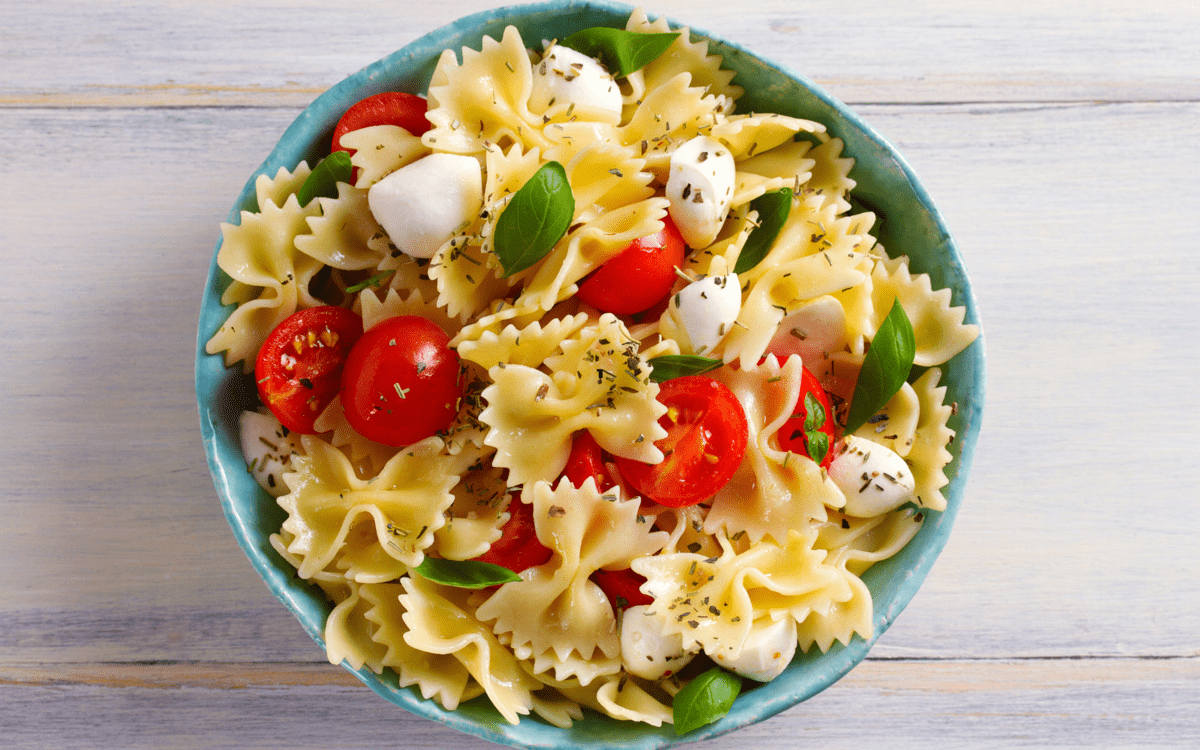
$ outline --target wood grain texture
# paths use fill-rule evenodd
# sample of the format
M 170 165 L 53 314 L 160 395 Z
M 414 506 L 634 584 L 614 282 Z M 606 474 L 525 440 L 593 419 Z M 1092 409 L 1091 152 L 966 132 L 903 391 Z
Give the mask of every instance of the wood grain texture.
M 1199 745 L 1200 509 L 1193 421 L 1200 412 L 1200 274 L 1194 260 L 1200 234 L 1200 10 L 1175 2 L 861 2 L 831 14 L 826 5 L 768 0 L 750 5 L 672 0 L 650 8 L 718 33 L 805 73 L 848 102 L 904 153 L 947 218 L 970 270 L 983 320 L 989 367 L 988 402 L 968 494 L 949 544 L 920 593 L 860 667 L 826 693 L 770 721 L 699 747 L 771 746 L 1192 747 Z M 7 187 L 1 203 L 0 420 L 11 437 L 0 446 L 0 560 L 9 572 L 0 594 L 0 745 L 17 748 L 316 747 L 484 747 L 489 745 L 394 709 L 325 657 L 257 579 L 226 526 L 205 465 L 192 386 L 196 310 L 220 223 L 249 175 L 302 107 L 327 86 L 441 24 L 493 3 L 440 4 L 273 2 L 8 2 L 0 42 L 0 151 Z M 336 739 L 331 723 L 354 714 L 352 734 Z

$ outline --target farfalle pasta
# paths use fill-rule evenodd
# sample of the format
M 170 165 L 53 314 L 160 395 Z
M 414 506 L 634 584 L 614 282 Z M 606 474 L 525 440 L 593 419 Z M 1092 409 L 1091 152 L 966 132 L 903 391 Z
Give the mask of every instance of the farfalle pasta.
M 653 59 L 615 77 L 604 62 L 557 43 L 533 44 L 511 27 L 473 49 L 444 51 L 429 81 L 425 131 L 374 123 L 340 134 L 354 169 L 302 206 L 300 195 L 322 169 L 305 164 L 258 180 L 257 210 L 224 227 L 219 263 L 232 280 L 222 302 L 237 305 L 207 349 L 258 377 L 265 407 L 243 419 L 243 445 L 251 470 L 287 515 L 271 546 L 332 602 L 324 633 L 331 661 L 384 671 L 447 709 L 484 694 L 509 723 L 531 715 L 565 728 L 589 710 L 656 726 L 672 722 L 674 698 L 700 670 L 714 665 L 758 682 L 773 679 L 794 654 L 873 637 L 873 602 L 862 574 L 902 549 L 919 531 L 926 513 L 943 510 L 951 431 L 940 367 L 979 336 L 949 296 L 875 241 L 876 215 L 852 209 L 854 163 L 821 123 L 768 112 L 737 112 L 742 90 L 704 43 L 683 30 Z M 449 392 L 422 390 L 438 364 L 415 352 L 413 375 L 397 375 L 363 408 L 351 365 L 362 342 L 399 320 L 417 320 L 454 363 Z M 911 322 L 917 370 L 860 425 L 843 430 L 875 340 L 896 304 Z M 546 199 L 543 214 L 563 213 L 564 229 L 519 268 L 501 230 L 549 165 L 560 167 L 566 187 Z M 292 435 L 258 368 L 299 368 L 307 346 L 342 351 L 333 397 L 319 401 L 312 378 L 299 375 L 303 436 Z M 446 417 L 419 439 L 396 441 L 362 426 L 378 415 L 437 408 Z M 295 313 L 340 307 L 359 327 L 310 329 L 272 350 L 272 337 Z M 689 431 L 695 410 L 677 395 L 697 383 L 726 399 L 727 425 Z M 597 301 L 652 283 L 659 298 L 632 313 Z M 404 182 L 407 169 L 438 157 L 455 176 L 423 186 Z M 431 572 L 430 560 L 451 571 L 513 569 L 507 581 L 474 584 Z M 628 19 L 627 33 L 672 33 L 639 10 Z M 597 297 L 596 280 L 615 267 L 628 277 Z M 771 204 L 786 210 L 763 247 Z M 405 345 L 403 336 L 383 337 L 383 349 Z M 711 443 L 731 431 L 728 451 Z M 650 266 L 627 261 L 635 249 Z

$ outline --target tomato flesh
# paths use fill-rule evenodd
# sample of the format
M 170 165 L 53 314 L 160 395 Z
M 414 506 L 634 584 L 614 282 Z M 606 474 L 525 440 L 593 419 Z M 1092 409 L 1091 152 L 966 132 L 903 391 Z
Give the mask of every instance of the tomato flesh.
M 352 311 L 337 306 L 321 306 L 297 311 L 282 322 L 270 333 L 260 349 L 255 368 L 256 385 L 261 399 L 275 417 L 288 429 L 301 434 L 313 434 L 315 420 L 338 394 L 343 367 L 349 353 L 363 333 L 361 317 Z
M 720 382 L 701 374 L 672 379 L 661 384 L 658 400 L 669 409 L 658 421 L 668 435 L 654 444 L 666 455 L 660 464 L 649 464 L 621 457 L 617 459 L 620 475 L 644 496 L 664 506 L 683 507 L 694 505 L 712 496 L 731 479 L 741 462 L 748 440 L 748 426 L 744 411 L 734 394 Z
M 543 545 L 537 537 L 532 506 L 523 502 L 519 492 L 512 496 L 508 510 L 510 517 L 502 528 L 502 537 L 492 544 L 488 551 L 475 559 L 479 561 L 491 563 L 502 566 L 516 573 L 547 563 L 552 555 L 552 551 Z
M 406 315 L 385 320 L 368 329 L 351 350 L 342 373 L 340 396 L 347 420 L 354 429 L 367 438 L 391 446 L 406 446 L 436 434 L 449 426 L 457 415 L 462 389 L 458 354 L 448 346 L 449 338 L 437 325 L 421 317 Z
M 834 416 L 829 396 L 813 373 L 804 367 L 801 384 L 801 391 L 791 416 L 780 428 L 777 434 L 781 450 L 807 456 L 824 468 L 828 468 L 834 458 L 835 430 Z M 819 432 L 825 435 L 825 446 L 811 445 L 814 438 L 809 436 L 808 432 Z M 815 426 L 816 430 L 805 430 L 809 415 L 808 406 L 812 404 L 814 399 L 816 405 L 811 426 Z M 815 457 L 809 447 L 816 447 L 819 456 Z M 824 447 L 824 453 L 820 452 L 820 447 Z
M 332 151 L 355 151 L 341 145 L 341 137 L 351 131 L 378 125 L 396 125 L 402 127 L 412 135 L 420 136 L 432 127 L 425 117 L 427 103 L 425 99 L 416 95 L 400 92 L 385 92 L 364 99 L 349 108 L 336 125 L 332 139 Z
M 579 488 L 590 477 L 594 479 L 597 489 L 603 492 L 615 486 L 604 464 L 604 453 L 589 431 L 581 430 L 574 435 L 571 452 L 563 474 L 574 487 Z
M 619 314 L 633 314 L 645 311 L 668 296 L 676 278 L 675 269 L 682 265 L 686 250 L 685 241 L 668 215 L 663 219 L 664 229 L 658 233 L 637 239 L 581 282 L 577 295 L 580 300 L 604 312 Z
M 641 592 L 639 587 L 648 580 L 631 569 L 624 569 L 615 571 L 597 570 L 590 575 L 590 580 L 597 584 L 607 596 L 614 611 L 625 609 L 631 606 L 646 605 L 653 603 L 653 598 Z

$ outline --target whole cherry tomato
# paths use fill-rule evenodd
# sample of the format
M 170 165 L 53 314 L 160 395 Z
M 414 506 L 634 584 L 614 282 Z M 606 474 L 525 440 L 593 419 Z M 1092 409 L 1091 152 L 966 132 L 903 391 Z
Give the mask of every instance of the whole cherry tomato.
M 402 127 L 412 135 L 420 136 L 432 127 L 425 117 L 427 103 L 425 99 L 416 95 L 400 92 L 385 92 L 364 99 L 353 105 L 346 111 L 336 126 L 332 139 L 332 151 L 344 150 L 353 153 L 353 149 L 341 146 L 341 137 L 348 132 L 377 125 L 396 125 Z
M 628 568 L 614 571 L 597 570 L 590 575 L 590 580 L 597 584 L 607 596 L 614 611 L 632 606 L 652 604 L 654 599 L 640 591 L 640 586 L 646 582 L 646 578 Z
M 672 220 L 669 216 L 663 218 L 664 230 L 636 240 L 580 282 L 577 295 L 580 300 L 604 312 L 619 314 L 632 314 L 644 311 L 667 297 L 676 279 L 675 269 L 682 265 L 686 250 L 684 240 Z
M 658 421 L 668 435 L 654 444 L 666 455 L 660 464 L 649 464 L 621 457 L 617 457 L 617 464 L 623 478 L 647 498 L 668 507 L 683 507 L 696 504 L 712 496 L 731 479 L 741 462 L 748 440 L 748 425 L 744 411 L 733 392 L 718 381 L 703 375 L 693 375 L 668 380 L 661 384 L 658 399 L 668 410 Z
M 321 306 L 298 311 L 281 322 L 267 337 L 256 360 L 255 377 L 260 398 L 276 418 L 288 429 L 301 434 L 313 434 L 315 420 L 339 392 L 343 367 L 349 353 L 363 333 L 361 316 L 342 307 Z
M 834 457 L 835 430 L 833 409 L 828 395 L 812 372 L 804 367 L 801 384 L 801 391 L 791 416 L 780 428 L 777 434 L 781 450 L 807 456 L 815 461 L 824 468 L 828 468 Z
M 457 415 L 462 389 L 458 354 L 448 346 L 449 338 L 436 324 L 417 316 L 405 315 L 384 320 L 367 330 L 349 353 L 342 374 L 340 396 L 347 420 L 354 429 L 369 439 L 391 446 L 406 446 L 433 435 L 449 426 Z
M 548 562 L 553 552 L 543 545 L 537 537 L 531 504 L 527 504 L 522 501 L 520 493 L 514 493 L 508 507 L 510 518 L 501 529 L 502 537 L 492 544 L 488 551 L 475 559 L 479 561 L 491 563 L 502 566 L 516 573 Z
M 574 487 L 580 488 L 589 476 L 594 478 L 598 491 L 603 492 L 615 486 L 604 465 L 604 453 L 596 441 L 587 430 L 582 430 L 574 434 L 571 452 L 563 474 Z

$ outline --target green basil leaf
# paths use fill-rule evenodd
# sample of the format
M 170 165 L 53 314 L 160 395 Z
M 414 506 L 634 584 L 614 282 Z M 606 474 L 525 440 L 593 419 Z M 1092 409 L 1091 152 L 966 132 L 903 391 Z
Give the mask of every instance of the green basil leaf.
M 829 437 L 826 433 L 814 430 L 805 432 L 806 446 L 809 457 L 816 463 L 820 464 L 828 452 L 829 448 Z
M 804 398 L 804 406 L 806 414 L 804 425 L 804 429 L 806 432 L 818 430 L 826 421 L 826 414 L 823 406 L 813 392 L 808 392 Z
M 680 34 L 676 32 L 664 33 L 642 33 L 604 27 L 593 27 L 573 33 L 558 43 L 599 60 L 614 78 L 622 78 L 652 62 L 666 50 Z
M 915 353 L 915 338 L 911 322 L 897 299 L 877 332 L 864 359 L 851 402 L 845 433 L 850 434 L 860 427 L 892 398 L 906 381 L 913 364 Z
M 317 197 L 338 198 L 337 182 L 351 183 L 353 172 L 353 167 L 349 153 L 344 151 L 335 151 L 321 161 L 305 180 L 296 196 L 301 206 L 305 206 Z
M 472 560 L 460 561 L 442 559 L 425 556 L 422 563 L 412 570 L 425 578 L 440 584 L 461 588 L 479 589 L 520 580 L 517 574 L 506 568 L 495 564 Z
M 676 734 L 681 735 L 719 720 L 728 713 L 741 690 L 741 679 L 733 673 L 714 667 L 696 677 L 675 696 L 673 703 L 673 721 Z
M 494 246 L 506 277 L 527 269 L 545 257 L 566 232 L 573 217 L 575 202 L 564 167 L 559 162 L 551 161 L 541 167 L 513 196 L 497 221 L 494 239 Z
M 716 369 L 722 365 L 722 360 L 709 358 L 693 355 L 665 355 L 649 359 L 648 363 L 651 367 L 650 379 L 658 383 L 678 377 L 701 374 Z
M 735 266 L 735 273 L 741 274 L 754 268 L 766 257 L 788 218 L 792 205 L 793 191 L 789 188 L 782 188 L 777 190 L 769 191 L 751 202 L 750 207 L 758 213 L 758 226 L 753 229 L 744 244 Z

